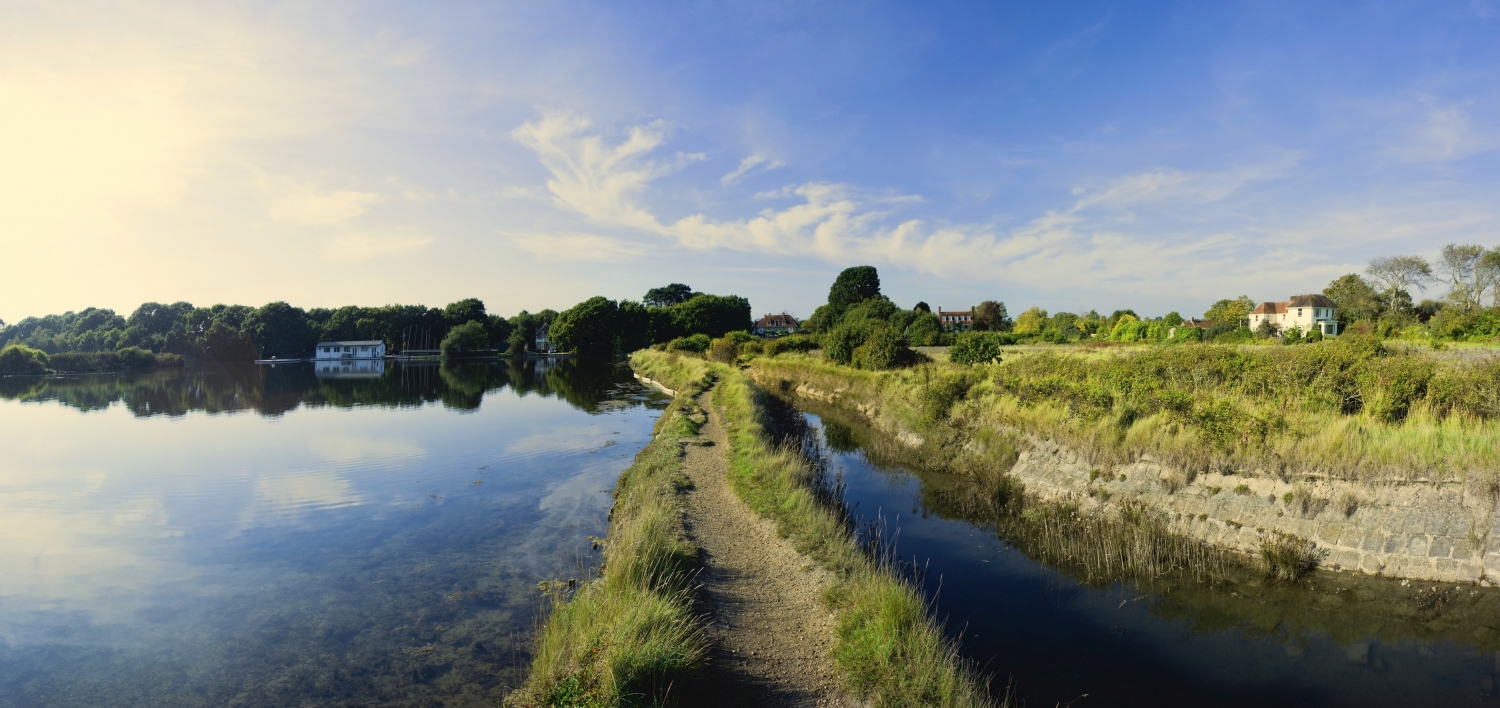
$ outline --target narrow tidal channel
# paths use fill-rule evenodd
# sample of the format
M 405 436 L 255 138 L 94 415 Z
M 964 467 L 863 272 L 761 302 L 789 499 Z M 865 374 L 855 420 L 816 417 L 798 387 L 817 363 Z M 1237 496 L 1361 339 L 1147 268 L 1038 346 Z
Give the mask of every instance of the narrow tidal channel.
M 1500 598 L 1495 590 L 1464 586 L 1436 586 L 1319 572 L 1291 588 L 1271 583 L 1256 572 L 1245 572 L 1214 588 L 1183 579 L 1160 578 L 1147 585 L 1133 581 L 1083 582 L 1067 568 L 1047 566 L 1001 539 L 992 520 L 967 517 L 949 501 L 966 486 L 963 480 L 881 459 L 871 430 L 838 411 L 813 401 L 795 400 L 819 434 L 830 459 L 829 471 L 843 477 L 845 500 L 864 524 L 881 519 L 898 555 L 922 570 L 916 574 L 953 633 L 962 632 L 962 651 L 995 678 L 997 693 L 1009 685 L 1027 706 L 1434 706 L 1495 705 L 1500 657 Z
M 316 369 L 312 365 L 234 366 L 133 376 L 0 377 L 0 706 L 15 708 L 78 706 L 492 706 L 523 677 L 537 610 L 537 582 L 591 573 L 588 536 L 603 536 L 615 479 L 647 441 L 666 398 L 635 383 L 628 369 L 597 361 L 390 365 Z

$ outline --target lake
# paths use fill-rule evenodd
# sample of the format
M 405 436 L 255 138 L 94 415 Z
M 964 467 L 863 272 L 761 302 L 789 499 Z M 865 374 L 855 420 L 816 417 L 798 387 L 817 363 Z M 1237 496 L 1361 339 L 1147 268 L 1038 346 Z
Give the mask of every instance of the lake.
M 831 473 L 842 479 L 844 500 L 862 526 L 877 522 L 912 576 L 918 579 L 955 636 L 961 633 L 962 653 L 1028 706 L 1328 706 L 1333 707 L 1494 705 L 1500 660 L 1500 591 L 1469 586 L 1447 586 L 1320 572 L 1291 587 L 1267 581 L 1259 571 L 1237 573 L 1221 586 L 1209 587 L 1185 578 L 1158 578 L 1149 582 L 1085 582 L 1075 570 L 1045 565 L 1003 539 L 992 519 L 969 517 L 953 495 L 966 493 L 967 480 L 886 459 L 874 432 L 859 420 L 815 401 L 794 399 L 818 434 Z
M 543 579 L 587 577 L 596 565 L 589 537 L 603 537 L 615 479 L 644 444 L 668 399 L 635 383 L 629 369 L 602 361 L 550 360 L 507 363 L 409 364 L 376 362 L 356 367 L 230 365 L 136 376 L 0 377 L 0 706 L 493 706 L 523 677 Z

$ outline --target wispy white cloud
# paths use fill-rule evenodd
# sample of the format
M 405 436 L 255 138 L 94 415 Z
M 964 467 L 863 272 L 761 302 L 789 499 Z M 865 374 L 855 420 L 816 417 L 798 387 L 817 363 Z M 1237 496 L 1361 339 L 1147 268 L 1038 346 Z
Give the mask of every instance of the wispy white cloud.
M 720 180 L 721 185 L 728 186 L 747 174 L 753 171 L 765 172 L 782 167 L 784 163 L 778 160 L 773 160 L 757 153 L 744 157 L 734 171 L 724 175 Z
M 643 245 L 611 237 L 592 234 L 569 233 L 557 234 L 535 233 L 531 234 L 510 234 L 511 243 L 516 249 L 536 256 L 543 259 L 563 261 L 598 261 L 631 258 L 644 254 L 647 250 Z
M 1351 269 L 1332 244 L 1438 236 L 1495 222 L 1495 215 L 1481 209 L 1328 209 L 1267 223 L 1236 213 L 1237 203 L 1260 187 L 1296 176 L 1302 156 L 1281 151 L 1260 162 L 1219 170 L 1155 169 L 1104 180 L 1096 187 L 1075 189 L 1072 204 L 1048 210 L 1018 226 L 1004 227 L 991 223 L 947 224 L 900 214 L 922 200 L 912 195 L 880 194 L 848 184 L 813 182 L 757 195 L 762 198 L 796 200 L 790 206 L 765 208 L 749 219 L 719 219 L 700 213 L 664 223 L 646 204 L 645 193 L 652 180 L 670 172 L 647 157 L 665 143 L 665 134 L 649 125 L 635 130 L 620 144 L 609 146 L 581 118 L 549 116 L 515 131 L 553 173 L 548 186 L 558 206 L 580 213 L 601 227 L 642 231 L 697 250 L 721 249 L 818 258 L 833 264 L 884 262 L 943 277 L 976 281 L 999 279 L 1041 290 L 1086 282 L 1091 289 L 1181 297 L 1184 292 L 1265 289 L 1278 298 L 1281 290 L 1316 287 Z M 1137 233 L 1121 214 L 1145 208 L 1192 213 L 1191 226 L 1151 234 Z M 554 243 L 543 239 L 536 248 L 548 250 Z
M 273 221 L 304 225 L 327 225 L 343 223 L 364 213 L 369 206 L 385 201 L 387 197 L 381 193 L 348 189 L 322 189 L 311 180 L 288 178 L 264 178 L 261 183 L 268 196 L 267 214 Z
M 1500 128 L 1477 125 L 1469 113 L 1462 106 L 1428 99 L 1422 102 L 1426 110 L 1407 125 L 1402 141 L 1390 149 L 1389 153 L 1398 160 L 1405 162 L 1445 163 L 1455 161 L 1500 148 Z
M 361 261 L 414 253 L 424 249 L 434 242 L 433 237 L 419 230 L 398 228 L 382 231 L 348 231 L 325 239 L 321 251 L 324 256 L 332 260 L 349 262 Z

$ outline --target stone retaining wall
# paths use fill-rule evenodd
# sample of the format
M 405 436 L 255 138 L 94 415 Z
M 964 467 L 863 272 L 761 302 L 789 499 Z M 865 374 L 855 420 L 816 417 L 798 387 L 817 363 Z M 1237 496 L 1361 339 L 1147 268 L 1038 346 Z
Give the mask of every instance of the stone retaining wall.
M 1500 578 L 1500 517 L 1496 513 L 1496 495 L 1488 490 L 1468 490 L 1460 484 L 1411 483 L 1376 486 L 1324 479 L 1283 480 L 1272 476 L 1205 474 L 1185 483 L 1185 475 L 1148 457 L 1106 470 L 1090 465 L 1083 455 L 1055 442 L 1031 435 L 1011 472 L 1032 493 L 1048 499 L 1076 501 L 1086 508 L 1117 508 L 1126 503 L 1139 502 L 1169 514 L 1175 531 L 1219 546 L 1254 554 L 1274 531 L 1314 540 L 1328 554 L 1322 563 L 1325 568 L 1403 578 L 1492 584 L 1491 573 Z M 794 392 L 857 413 L 908 447 L 921 447 L 922 437 L 882 419 L 877 402 L 852 400 L 843 389 L 823 391 L 801 382 Z M 1305 512 L 1299 503 L 1284 500 L 1299 483 L 1314 501 Z M 1339 503 L 1346 494 L 1356 501 L 1351 514 Z

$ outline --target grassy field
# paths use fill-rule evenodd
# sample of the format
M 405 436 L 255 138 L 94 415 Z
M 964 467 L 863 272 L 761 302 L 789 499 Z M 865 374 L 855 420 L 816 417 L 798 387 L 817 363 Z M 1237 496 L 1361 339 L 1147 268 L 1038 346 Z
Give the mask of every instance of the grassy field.
M 771 413 L 771 399 L 734 368 L 676 354 L 649 351 L 636 353 L 631 362 L 640 374 L 672 386 L 690 380 L 707 365 L 718 380 L 712 396 L 730 438 L 730 481 L 734 490 L 758 513 L 776 522 L 779 531 L 804 553 L 832 570 L 837 579 L 824 598 L 837 617 L 837 635 L 833 658 L 849 691 L 873 706 L 985 706 L 991 704 L 986 684 L 961 659 L 939 624 L 932 618 L 923 596 L 860 544 L 841 506 L 834 502 L 819 469 L 793 447 L 776 444 L 778 424 Z
M 538 636 L 533 663 L 526 684 L 506 698 L 507 707 L 566 706 L 570 708 L 661 705 L 705 688 L 693 685 L 705 666 L 708 644 L 694 609 L 696 594 L 694 582 L 698 551 L 684 530 L 681 493 L 689 483 L 682 470 L 683 444 L 695 436 L 704 418 L 691 402 L 704 380 L 701 374 L 697 380 L 678 380 L 680 394 L 658 420 L 655 439 L 643 449 L 618 481 L 600 577 L 572 592 L 566 583 L 543 584 L 552 611 Z
M 1207 470 L 1288 477 L 1325 475 L 1359 481 L 1461 481 L 1500 492 L 1500 357 L 1481 352 L 1464 354 L 1388 348 L 1369 340 L 1347 337 L 1335 342 L 1291 347 L 1235 347 L 1188 345 L 1170 347 L 1044 348 L 1007 352 L 1004 362 L 970 367 L 938 362 L 882 373 L 832 365 L 815 356 L 788 354 L 752 361 L 756 377 L 769 386 L 776 380 L 804 382 L 824 391 L 842 390 L 849 399 L 873 409 L 882 428 L 921 436 L 934 462 L 1008 455 L 1017 435 L 1033 434 L 1066 443 L 1103 467 L 1132 462 L 1147 455 L 1179 469 L 1189 478 Z M 964 447 L 965 454 L 954 454 L 953 445 Z

